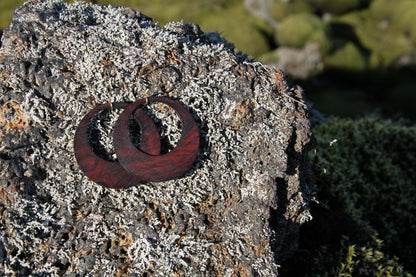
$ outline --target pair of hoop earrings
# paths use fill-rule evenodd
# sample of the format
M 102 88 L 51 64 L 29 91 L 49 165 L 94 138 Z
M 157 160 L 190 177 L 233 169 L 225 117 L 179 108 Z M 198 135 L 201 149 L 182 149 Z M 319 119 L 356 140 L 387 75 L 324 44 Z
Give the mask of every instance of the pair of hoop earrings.
M 197 125 L 189 112 L 178 102 L 167 97 L 150 97 L 140 99 L 132 103 L 116 102 L 99 105 L 86 114 L 77 127 L 74 139 L 74 150 L 76 159 L 80 168 L 89 179 L 103 186 L 111 188 L 125 188 L 135 185 L 140 182 L 154 182 L 170 180 L 183 176 L 191 167 L 197 156 L 199 145 L 199 134 Z M 108 161 L 101 158 L 94 152 L 89 142 L 88 136 L 90 123 L 95 114 L 113 107 L 124 110 L 116 121 L 113 138 L 113 144 L 117 157 L 117 161 Z M 156 126 L 152 120 L 141 107 L 146 104 L 159 102 L 168 105 L 176 112 L 182 123 L 182 132 L 181 137 L 176 147 L 166 154 L 161 154 L 160 136 Z M 140 147 L 136 148 L 130 138 L 128 122 L 132 115 L 141 129 L 141 142 Z

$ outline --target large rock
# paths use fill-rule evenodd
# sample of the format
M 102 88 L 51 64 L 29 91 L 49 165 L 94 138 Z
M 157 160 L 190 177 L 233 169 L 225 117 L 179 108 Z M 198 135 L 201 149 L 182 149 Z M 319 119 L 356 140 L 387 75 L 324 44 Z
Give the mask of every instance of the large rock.
M 132 9 L 92 5 L 79 2 L 69 5 L 59 1 L 29 1 L 16 10 L 10 27 L 4 31 L 0 53 L 0 128 L 0 273 L 7 275 L 64 275 L 77 276 L 105 274 L 109 276 L 152 274 L 159 276 L 271 276 L 277 274 L 278 262 L 296 249 L 298 226 L 310 218 L 308 203 L 310 194 L 306 158 L 310 137 L 310 127 L 301 89 L 288 84 L 282 72 L 235 53 L 231 45 L 217 35 L 202 33 L 196 25 L 179 23 L 157 26 L 151 19 Z M 137 82 L 138 72 L 145 64 L 154 66 L 158 83 L 151 95 L 165 95 L 180 101 L 191 113 L 198 124 L 201 137 L 200 152 L 192 169 L 183 178 L 157 183 L 145 183 L 123 190 L 115 190 L 102 187 L 89 180 L 79 168 L 74 157 L 73 140 L 77 125 L 85 114 L 94 106 L 110 101 L 134 101 L 152 85 L 151 73 L 145 72 L 141 81 Z M 97 153 L 112 158 L 111 130 L 118 110 L 98 117 L 92 126 L 91 144 Z M 174 146 L 181 132 L 177 116 L 162 105 L 153 105 L 150 112 L 157 118 L 165 148 Z

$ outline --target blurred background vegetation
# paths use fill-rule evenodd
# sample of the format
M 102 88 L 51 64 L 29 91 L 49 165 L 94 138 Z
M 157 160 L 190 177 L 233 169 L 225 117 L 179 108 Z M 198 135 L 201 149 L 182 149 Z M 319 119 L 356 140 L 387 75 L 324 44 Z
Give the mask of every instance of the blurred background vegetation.
M 282 266 L 280 276 L 409 276 L 416 273 L 416 164 L 416 128 L 414 124 L 416 113 L 416 0 L 205 0 L 95 0 L 90 2 L 107 5 L 132 7 L 151 17 L 161 25 L 171 21 L 196 22 L 204 32 L 216 31 L 235 45 L 237 49 L 263 62 L 283 69 L 293 80 L 304 88 L 306 96 L 316 110 L 334 118 L 322 122 L 313 130 L 317 140 L 316 150 L 310 158 L 317 185 L 316 194 L 317 202 L 311 205 L 314 221 L 301 226 L 299 251 L 286 261 L 279 261 Z M 15 0 L 0 0 L 0 28 L 6 28 L 12 16 L 12 10 L 24 2 Z
M 107 5 L 132 7 L 151 17 L 161 25 L 171 21 L 180 21 L 196 23 L 206 32 L 217 31 L 229 41 L 234 43 L 237 49 L 267 64 L 275 65 L 283 70 L 305 89 L 307 98 L 315 108 L 324 113 L 347 117 L 356 117 L 371 113 L 391 117 L 405 117 L 412 120 L 416 119 L 416 109 L 413 108 L 416 101 L 416 0 L 215 0 L 95 0 L 89 2 Z M 0 28 L 7 27 L 14 7 L 21 5 L 25 1 L 17 0 L 1 0 L 0 5 Z

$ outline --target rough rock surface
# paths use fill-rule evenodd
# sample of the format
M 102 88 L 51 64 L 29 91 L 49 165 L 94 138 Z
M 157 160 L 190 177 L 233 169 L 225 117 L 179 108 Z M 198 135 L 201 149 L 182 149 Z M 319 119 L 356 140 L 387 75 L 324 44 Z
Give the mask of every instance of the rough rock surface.
M 309 219 L 308 203 L 310 194 L 306 158 L 310 137 L 310 127 L 301 89 L 288 84 L 283 73 L 275 68 L 265 66 L 233 50 L 233 46 L 214 33 L 204 34 L 197 25 L 179 23 L 157 26 L 151 19 L 132 9 L 48 0 L 44 1 L 29 1 L 16 10 L 10 27 L 4 31 L 0 53 L 0 136 L 0 275 L 60 275 L 77 276 L 94 275 L 117 276 L 146 274 L 158 276 L 271 276 L 277 274 L 278 262 L 296 248 L 298 225 Z M 125 190 L 106 189 L 87 179 L 77 166 L 73 151 L 74 132 L 80 120 L 93 106 L 110 101 L 133 101 L 151 86 L 152 78 L 147 71 L 138 83 L 138 71 L 145 65 L 153 65 L 158 83 L 151 95 L 166 95 L 179 101 L 191 112 L 198 124 L 201 136 L 200 151 L 196 162 L 188 174 L 180 179 L 157 183 L 143 183 Z M 91 127 L 91 144 L 99 155 L 112 159 L 111 128 L 119 110 L 100 115 Z M 163 105 L 154 105 L 148 109 L 158 123 L 166 151 L 176 143 L 181 131 L 177 116 Z

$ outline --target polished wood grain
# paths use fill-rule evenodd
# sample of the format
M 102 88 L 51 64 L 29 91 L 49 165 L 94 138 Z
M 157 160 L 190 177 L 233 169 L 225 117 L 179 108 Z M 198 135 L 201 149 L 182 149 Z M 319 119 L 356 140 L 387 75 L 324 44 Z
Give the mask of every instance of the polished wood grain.
M 127 106 L 119 117 L 115 125 L 113 141 L 116 153 L 121 166 L 142 180 L 149 181 L 163 181 L 177 178 L 183 176 L 191 167 L 197 156 L 200 142 L 198 129 L 196 123 L 189 112 L 178 102 L 166 97 L 149 97 L 147 100 L 149 103 L 160 102 L 168 105 L 175 110 L 182 122 L 182 131 L 181 138 L 176 147 L 169 152 L 161 155 L 157 154 L 149 153 L 135 147 L 129 137 L 129 132 L 128 121 L 130 117 L 135 111 L 140 110 L 140 106 L 145 104 L 147 99 L 141 99 Z M 142 132 L 142 137 L 146 137 L 149 140 L 159 140 L 160 138 L 147 130 Z
M 116 161 L 107 161 L 97 156 L 94 152 L 90 144 L 88 135 L 89 131 L 89 126 L 92 119 L 99 112 L 110 108 L 110 104 L 108 103 L 96 107 L 84 116 L 77 128 L 74 139 L 74 148 L 75 156 L 80 168 L 89 179 L 103 186 L 117 189 L 130 187 L 144 180 L 140 177 L 128 171 Z M 134 118 L 139 124 L 142 134 L 146 134 L 140 145 L 140 150 L 149 155 L 160 155 L 160 137 L 157 128 L 154 123 L 142 109 L 138 109 L 134 111 Z M 129 104 L 117 102 L 112 105 L 118 109 L 126 108 Z

